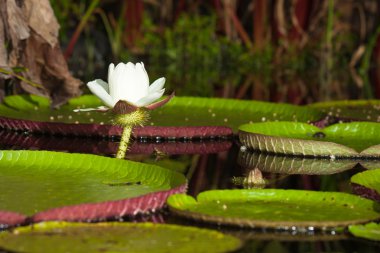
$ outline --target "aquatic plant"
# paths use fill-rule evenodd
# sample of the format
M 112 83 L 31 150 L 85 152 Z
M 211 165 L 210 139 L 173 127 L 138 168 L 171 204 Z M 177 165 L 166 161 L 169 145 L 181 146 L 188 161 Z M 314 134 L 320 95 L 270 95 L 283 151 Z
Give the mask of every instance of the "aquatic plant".
M 124 128 L 118 151 L 116 157 L 120 159 L 124 158 L 130 139 L 133 127 L 137 125 L 143 126 L 149 117 L 148 109 L 149 111 L 164 105 L 171 99 L 173 95 L 166 98 L 158 102 L 152 103 L 162 97 L 165 90 L 163 87 L 165 82 L 165 78 L 159 78 L 149 86 L 149 78 L 143 63 L 134 64 L 130 62 L 126 64 L 120 63 L 115 67 L 113 63 L 109 64 L 108 75 L 108 83 L 99 79 L 86 83 L 89 88 L 107 107 L 102 106 L 97 108 L 76 109 L 75 112 L 96 110 L 101 111 L 107 111 L 111 109 L 116 114 L 115 123 L 122 126 Z

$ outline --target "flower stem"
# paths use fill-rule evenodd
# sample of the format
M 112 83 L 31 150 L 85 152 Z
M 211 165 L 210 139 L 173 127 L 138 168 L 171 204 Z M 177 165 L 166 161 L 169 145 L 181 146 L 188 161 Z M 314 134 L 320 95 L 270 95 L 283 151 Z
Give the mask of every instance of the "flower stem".
M 124 159 L 126 155 L 126 151 L 128 150 L 128 146 L 130 142 L 131 135 L 133 127 L 138 125 L 143 126 L 148 119 L 149 118 L 149 114 L 146 110 L 140 109 L 139 109 L 135 111 L 127 114 L 122 114 L 118 115 L 115 119 L 115 123 L 118 125 L 123 127 L 123 131 L 120 142 L 118 151 L 116 157 L 116 158 L 120 159 Z
M 124 127 L 123 132 L 121 138 L 121 139 L 116 157 L 116 158 L 120 159 L 124 159 L 127 151 L 130 138 L 132 131 L 132 126 L 130 125 Z

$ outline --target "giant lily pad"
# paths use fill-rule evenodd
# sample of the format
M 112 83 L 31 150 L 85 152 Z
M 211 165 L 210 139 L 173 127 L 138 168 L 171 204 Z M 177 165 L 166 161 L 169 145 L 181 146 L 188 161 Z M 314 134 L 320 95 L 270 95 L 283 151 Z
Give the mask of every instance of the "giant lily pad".
M 184 192 L 186 187 L 186 179 L 182 174 L 168 170 L 158 166 L 91 155 L 75 154 L 41 151 L 0 151 L 0 220 L 3 224 L 6 219 L 1 217 L 2 215 L 11 213 L 29 216 L 31 221 L 54 220 L 95 220 L 110 217 L 117 217 L 147 212 L 160 208 L 164 205 L 167 197 L 173 193 Z M 20 222 L 14 218 L 14 222 L 7 225 L 13 225 Z
M 242 166 L 248 168 L 258 168 L 260 171 L 265 172 L 287 174 L 328 175 L 337 173 L 351 169 L 357 164 L 357 161 L 350 159 L 340 159 L 336 160 L 317 158 L 296 157 L 288 156 L 282 156 L 253 152 L 241 152 L 240 150 L 238 157 L 238 163 Z
M 42 251 L 48 253 L 75 252 L 103 252 L 193 252 L 229 252 L 238 249 L 241 245 L 241 241 L 233 236 L 223 234 L 213 230 L 173 225 L 146 223 L 104 223 L 92 224 L 78 223 L 48 222 L 38 224 L 28 227 L 17 228 L 11 231 L 0 234 L 0 247 L 11 251 L 32 253 Z
M 246 124 L 239 127 L 239 137 L 241 142 L 248 147 L 252 149 L 270 153 L 303 156 L 318 156 L 334 158 L 337 157 L 380 157 L 380 146 L 376 145 L 380 143 L 380 136 L 377 134 L 380 130 L 380 123 L 366 122 L 355 122 L 338 124 L 332 125 L 323 129 L 305 123 L 295 122 L 265 122 L 261 123 Z
M 203 192 L 198 195 L 197 200 L 190 196 L 183 194 L 176 194 L 169 197 L 168 202 L 171 211 L 181 216 L 207 222 L 229 225 L 252 227 L 287 228 L 296 227 L 335 227 L 346 226 L 352 224 L 363 223 L 380 218 L 380 205 L 376 202 L 353 195 L 339 192 L 318 192 L 297 190 L 250 189 L 252 190 L 216 190 Z
M 239 125 L 250 122 L 268 120 L 295 120 L 305 122 L 320 119 L 324 115 L 317 109 L 292 105 L 253 101 L 245 101 L 229 99 L 184 97 L 175 97 L 167 105 L 152 112 L 148 127 L 134 129 L 135 136 L 152 136 L 175 137 L 200 137 L 205 138 L 211 136 L 228 135 L 232 133 L 231 128 L 236 129 Z M 58 110 L 51 110 L 48 99 L 31 95 L 22 96 L 9 96 L 4 99 L 4 104 L 0 105 L 0 127 L 18 130 L 27 130 L 33 132 L 44 132 L 56 134 L 75 135 L 85 135 L 116 136 L 121 134 L 121 127 L 112 126 L 112 117 L 109 113 L 89 112 L 74 113 L 73 109 L 79 108 L 96 107 L 102 104 L 96 97 L 88 95 L 70 100 L 68 104 L 63 106 Z
M 372 240 L 380 241 L 380 224 L 374 223 L 372 222 L 367 224 L 361 225 L 353 225 L 349 226 L 349 232 L 355 236 L 358 237 L 367 239 Z
M 309 107 L 319 109 L 323 112 L 330 116 L 331 116 L 343 119 L 350 119 L 366 121 L 371 121 L 380 122 L 380 100 L 343 100 L 341 101 L 336 101 L 320 102 L 308 105 Z
M 380 169 L 374 169 L 376 170 L 363 171 L 365 172 L 358 173 L 351 177 L 351 182 L 354 192 L 364 197 L 379 201 L 380 203 Z

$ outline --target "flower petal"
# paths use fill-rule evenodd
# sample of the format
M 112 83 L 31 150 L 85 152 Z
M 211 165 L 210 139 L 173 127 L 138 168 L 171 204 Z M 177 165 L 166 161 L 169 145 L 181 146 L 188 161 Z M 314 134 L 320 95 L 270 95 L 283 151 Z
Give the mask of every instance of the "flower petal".
M 165 89 L 161 89 L 163 90 L 157 91 L 155 92 L 147 95 L 147 96 L 140 99 L 136 102 L 134 103 L 135 105 L 140 107 L 148 105 L 155 101 L 161 97 L 162 97 L 163 93 L 164 93 Z
M 115 68 L 114 64 L 112 62 L 109 66 L 108 71 L 108 79 L 107 79 L 109 84 L 110 82 L 111 84 L 111 78 L 113 74 L 113 72 Z
M 142 63 L 137 63 L 135 67 L 135 76 L 134 93 L 134 97 L 135 97 L 134 101 L 137 101 L 142 98 L 148 95 L 149 82 L 149 78 L 147 73 Z
M 109 76 L 109 81 L 110 93 L 109 93 L 113 100 L 114 101 L 116 102 L 121 99 L 123 92 L 124 80 L 126 75 L 125 74 L 127 66 L 127 65 L 123 63 L 119 63 L 111 72 L 113 72 Z
M 153 93 L 162 89 L 164 86 L 166 79 L 163 77 L 160 78 L 156 80 L 149 86 L 148 93 Z
M 118 85 L 121 85 L 120 94 L 116 95 L 117 99 L 126 101 L 130 103 L 134 103 L 148 94 L 149 80 L 148 76 L 142 64 L 138 63 L 135 65 L 131 63 L 127 63 L 122 77 L 118 75 L 117 79 Z
M 108 84 L 102 80 L 101 79 L 97 79 L 93 81 L 87 83 L 87 85 L 91 92 L 99 98 L 105 105 L 109 107 L 113 107 L 116 102 L 114 102 L 112 98 L 108 93 Z
M 146 106 L 143 107 L 147 109 L 149 110 L 153 110 L 163 106 L 171 100 L 175 95 L 174 91 L 172 94 L 161 100 L 150 104 Z
M 129 62 L 128 63 L 123 65 L 123 69 L 120 68 L 120 70 L 115 77 L 115 82 L 117 86 L 118 93 L 116 94 L 115 95 L 115 101 L 123 100 L 129 102 L 133 101 L 134 97 L 135 73 L 135 66 L 133 63 Z

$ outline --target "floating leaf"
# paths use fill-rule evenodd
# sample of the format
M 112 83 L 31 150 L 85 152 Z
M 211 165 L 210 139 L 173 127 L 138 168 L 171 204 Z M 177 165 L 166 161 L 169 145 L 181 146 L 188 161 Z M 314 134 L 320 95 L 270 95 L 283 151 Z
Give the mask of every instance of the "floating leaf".
M 371 146 L 375 145 L 380 144 L 380 134 L 379 136 L 380 128 L 380 123 L 368 122 L 351 122 L 349 123 L 345 123 L 335 124 L 328 127 L 324 128 L 322 132 L 323 132 L 325 136 L 323 139 L 324 140 L 338 143 L 352 148 L 359 152 Z M 379 155 L 379 153 L 376 154 Z
M 199 194 L 196 200 L 190 196 L 183 194 L 176 194 L 169 197 L 168 202 L 171 211 L 178 215 L 207 222 L 229 225 L 253 227 L 283 228 L 288 229 L 292 227 L 335 227 L 346 226 L 352 224 L 363 223 L 380 218 L 380 212 L 379 204 L 370 200 L 364 199 L 354 195 L 338 192 L 319 192 L 296 190 L 250 189 L 252 190 L 216 190 L 203 192 Z
M 363 150 L 360 154 L 363 156 L 368 157 L 379 157 L 380 151 L 380 145 L 375 145 L 373 146 L 372 146 Z
M 380 224 L 374 223 L 372 222 L 367 224 L 361 225 L 352 225 L 348 228 L 350 233 L 357 237 L 364 238 L 366 239 L 380 241 Z
M 246 146 L 252 149 L 270 153 L 303 156 L 318 156 L 334 158 L 337 157 L 380 157 L 380 147 L 368 147 L 380 143 L 380 135 L 376 134 L 380 131 L 380 123 L 366 122 L 355 122 L 338 124 L 332 125 L 323 129 L 304 123 L 296 122 L 265 122 L 261 123 L 246 124 L 239 127 L 239 137 L 241 142 Z M 363 150 L 363 153 L 356 152 Z
M 239 139 L 243 144 L 251 149 L 274 154 L 282 154 L 298 156 L 304 156 L 339 157 L 348 157 L 357 156 L 357 152 L 350 148 L 335 143 L 312 140 L 312 136 L 316 133 L 318 128 L 305 123 L 289 122 L 266 122 L 264 123 L 258 123 L 242 125 L 239 129 Z M 270 134 L 269 136 L 262 133 Z M 285 137 L 277 137 L 281 135 Z
M 230 99 L 186 97 L 175 97 L 165 106 L 151 112 L 151 120 L 146 128 L 136 128 L 133 133 L 137 136 L 141 136 L 190 137 L 201 137 L 205 138 L 210 136 L 231 135 L 231 128 L 236 129 L 240 125 L 245 123 L 266 120 L 283 120 L 310 121 L 320 119 L 323 115 L 319 110 L 306 107 L 255 101 L 246 101 Z M 16 130 L 27 130 L 33 132 L 41 132 L 70 135 L 97 135 L 104 136 L 121 135 L 121 127 L 112 126 L 112 117 L 111 113 L 87 112 L 74 113 L 73 109 L 93 107 L 99 107 L 101 103 L 98 98 L 88 95 L 70 100 L 68 104 L 63 106 L 58 110 L 52 110 L 49 106 L 49 101 L 45 98 L 32 95 L 25 95 L 21 96 L 9 96 L 4 99 L 4 104 L 0 106 L 0 127 Z
M 177 192 L 184 192 L 186 187 L 186 180 L 183 175 L 157 166 L 135 162 L 91 155 L 75 154 L 41 151 L 0 151 L 0 211 L 5 212 L 12 212 L 32 217 L 30 219 L 35 222 L 43 220 L 93 220 L 111 217 L 117 217 L 152 211 L 163 206 L 168 196 Z
M 288 104 L 246 100 L 215 98 L 187 97 L 175 97 L 172 101 L 165 106 L 155 111 L 152 115 L 152 120 L 158 124 L 180 125 L 184 124 L 195 125 L 225 125 L 237 130 L 239 126 L 245 123 L 254 122 L 282 120 L 306 122 L 320 119 L 325 115 L 319 110 L 307 107 Z
M 355 175 L 351 177 L 351 183 L 353 187 L 354 192 L 357 194 L 380 202 L 380 169 L 376 169 L 374 170 L 370 170 L 355 174 Z
M 27 227 L 17 228 L 11 231 L 0 234 L 0 246 L 6 250 L 33 253 L 42 251 L 47 253 L 76 252 L 146 252 L 205 252 L 209 253 L 214 252 L 229 252 L 238 249 L 241 245 L 241 241 L 235 237 L 211 230 L 174 225 L 147 223 L 100 223 L 94 224 L 76 223 L 54 222 L 46 222 Z
M 340 118 L 345 119 L 350 119 L 366 121 L 372 121 L 379 122 L 380 118 L 380 100 L 345 100 L 341 101 L 335 101 L 321 102 L 307 105 L 312 108 L 319 109 L 323 112 L 331 116 Z
M 237 237 L 248 241 L 247 243 L 260 241 L 263 242 L 267 241 L 286 242 L 291 242 L 291 241 L 299 243 L 302 242 L 313 242 L 322 241 L 327 242 L 344 240 L 349 238 L 348 234 L 343 233 L 343 229 L 336 229 L 333 233 L 329 230 L 323 231 L 314 231 L 306 229 L 302 230 L 290 230 L 254 229 L 230 229 L 222 227 L 221 231 L 223 232 Z M 245 245 L 245 249 L 250 246 Z
M 290 156 L 281 156 L 262 153 L 252 152 L 247 151 L 243 152 L 239 151 L 238 162 L 241 166 L 248 168 L 257 168 L 263 172 L 278 173 L 284 174 L 323 175 L 333 174 L 341 172 L 347 170 L 352 169 L 357 163 L 357 161 L 350 159 L 340 159 L 336 160 L 317 158 L 294 157 Z

